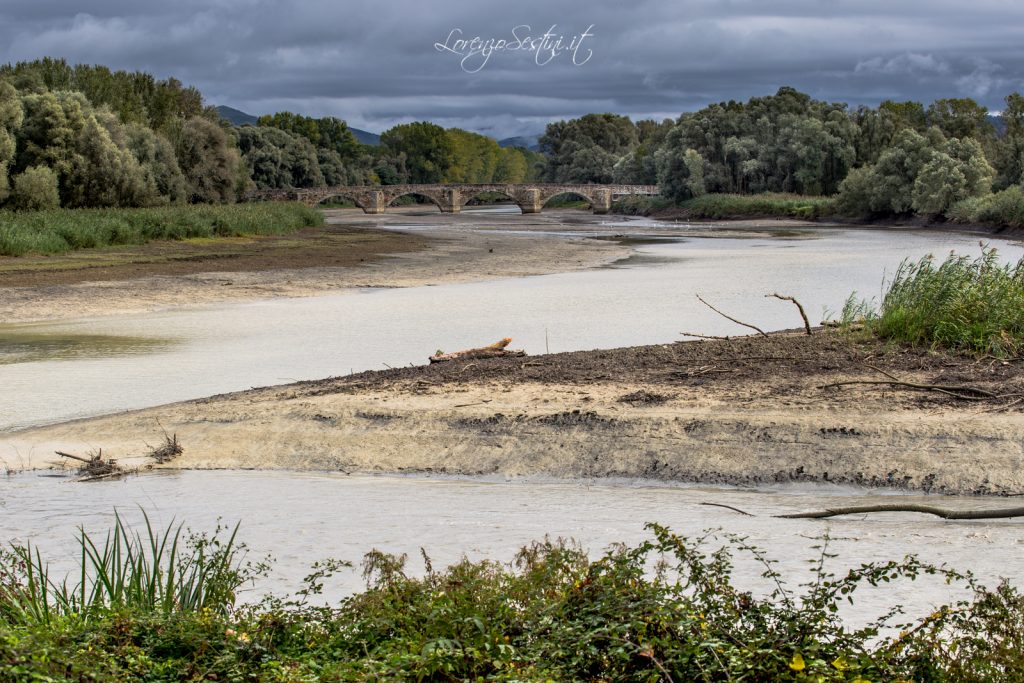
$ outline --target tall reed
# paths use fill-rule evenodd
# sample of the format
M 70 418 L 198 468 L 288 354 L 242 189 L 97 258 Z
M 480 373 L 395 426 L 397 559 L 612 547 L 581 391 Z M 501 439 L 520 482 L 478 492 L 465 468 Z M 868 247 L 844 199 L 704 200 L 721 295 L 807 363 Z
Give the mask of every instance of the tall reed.
M 0 553 L 0 618 L 13 623 L 50 623 L 57 618 L 73 618 L 85 621 L 109 611 L 127 608 L 166 614 L 207 610 L 225 613 L 234 605 L 237 589 L 264 569 L 263 565 L 242 564 L 243 547 L 236 544 L 237 525 L 226 535 L 220 526 L 213 535 L 184 534 L 183 525 L 171 523 L 162 531 L 156 530 L 143 510 L 144 533 L 132 528 L 116 513 L 114 526 L 100 544 L 83 529 L 79 530 L 77 551 L 81 554 L 77 582 L 69 585 L 70 576 L 58 581 L 50 577 L 49 565 L 32 545 L 16 546 Z
M 952 253 L 939 265 L 931 255 L 916 261 L 904 261 L 897 270 L 883 299 L 877 319 L 871 323 L 880 336 L 916 345 L 927 345 L 1004 356 L 1015 356 L 1024 351 L 1024 258 L 1013 265 L 1000 263 L 996 249 L 984 246 L 978 258 Z

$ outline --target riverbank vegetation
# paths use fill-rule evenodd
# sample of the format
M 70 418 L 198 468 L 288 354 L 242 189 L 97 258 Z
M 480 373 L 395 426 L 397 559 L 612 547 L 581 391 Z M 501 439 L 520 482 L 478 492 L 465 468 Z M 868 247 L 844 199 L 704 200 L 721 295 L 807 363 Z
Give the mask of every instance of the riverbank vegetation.
M 322 213 L 299 203 L 261 203 L 259 204 L 171 206 L 155 208 L 57 209 L 28 212 L 0 211 L 0 256 L 21 256 L 29 253 L 56 254 L 86 248 L 142 244 L 154 240 L 173 240 L 251 235 L 284 235 L 304 227 L 322 225 L 325 220 Z
M 881 337 L 915 346 L 930 346 L 1004 357 L 1019 357 L 1024 349 L 1024 258 L 1014 264 L 1001 264 L 995 249 L 985 247 L 977 258 L 952 253 L 940 264 L 931 255 L 916 261 L 905 261 L 895 273 L 878 307 L 852 296 L 844 308 L 843 323 L 863 322 L 867 328 Z
M 104 543 L 80 534 L 82 570 L 65 583 L 54 580 L 37 550 L 17 547 L 0 554 L 0 676 L 6 680 L 95 681 L 249 680 L 254 681 L 455 680 L 533 681 L 564 680 L 667 681 L 1015 681 L 1024 669 L 1024 595 L 1006 583 L 990 590 L 951 568 L 930 566 L 913 558 L 861 565 L 834 575 L 826 541 L 809 541 L 810 571 L 805 577 L 783 576 L 765 553 L 729 535 L 689 539 L 649 524 L 650 541 L 614 547 L 595 560 L 570 542 L 544 540 L 523 548 L 512 563 L 467 560 L 436 570 L 424 552 L 424 571 L 413 573 L 405 558 L 372 551 L 362 561 L 367 590 L 328 606 L 319 598 L 334 573 L 347 570 L 348 563 L 329 559 L 314 565 L 302 589 L 292 598 L 268 597 L 254 604 L 238 604 L 236 594 L 270 565 L 247 562 L 233 532 L 224 528 L 211 535 L 184 533 L 179 525 L 135 534 L 119 519 Z M 897 607 L 858 628 L 847 627 L 839 615 L 843 605 L 886 583 L 910 588 L 915 580 L 963 585 L 965 598 L 921 615 L 902 615 Z M 747 563 L 761 568 L 761 589 L 751 592 L 735 584 L 733 567 Z

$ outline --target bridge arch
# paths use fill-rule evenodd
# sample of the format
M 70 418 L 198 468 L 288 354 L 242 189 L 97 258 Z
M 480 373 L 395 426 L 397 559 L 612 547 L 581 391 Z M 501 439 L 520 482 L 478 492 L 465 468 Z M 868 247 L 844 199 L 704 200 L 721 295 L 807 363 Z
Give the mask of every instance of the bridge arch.
M 498 188 L 485 187 L 481 188 L 474 188 L 466 190 L 462 190 L 460 198 L 461 202 L 461 208 L 468 206 L 473 199 L 483 194 L 489 194 L 500 195 L 510 200 L 522 211 L 523 205 L 519 198 L 506 188 Z
M 546 206 L 554 199 L 558 197 L 578 197 L 587 202 L 590 207 L 594 207 L 597 203 L 594 197 L 590 196 L 586 193 L 577 189 L 571 189 L 570 188 L 557 190 L 548 194 L 543 195 L 541 199 L 541 205 Z
M 363 202 L 357 193 L 338 191 L 332 191 L 332 192 L 324 194 L 318 198 L 317 205 L 319 205 L 336 198 L 350 201 L 365 212 L 367 210 L 367 206 L 365 202 Z
M 444 197 L 437 197 L 435 193 L 424 189 L 417 189 L 413 190 L 404 190 L 393 193 L 389 193 L 386 197 L 386 207 L 394 206 L 394 202 L 403 197 L 409 196 L 416 197 L 421 197 L 426 199 L 443 212 L 445 206 Z

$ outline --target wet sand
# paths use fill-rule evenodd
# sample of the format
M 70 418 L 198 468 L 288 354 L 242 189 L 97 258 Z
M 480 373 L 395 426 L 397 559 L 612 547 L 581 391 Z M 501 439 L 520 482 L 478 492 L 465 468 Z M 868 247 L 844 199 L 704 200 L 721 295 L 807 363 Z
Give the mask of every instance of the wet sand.
M 167 434 L 176 434 L 186 452 L 166 467 L 433 473 L 578 478 L 606 477 L 747 484 L 793 481 L 824 481 L 953 493 L 1024 495 L 1024 404 L 1023 363 L 899 349 L 868 339 L 821 331 L 813 336 L 787 334 L 520 358 L 468 361 L 384 371 L 260 389 L 0 435 L 0 464 L 12 471 L 63 466 L 53 452 L 102 453 L 129 466 L 149 466 L 145 454 Z M 244 252 L 234 264 L 243 270 L 207 270 L 232 259 L 201 261 L 194 272 L 164 272 L 165 265 L 140 265 L 142 278 L 108 279 L 46 280 L 0 289 L 0 319 L 8 322 L 113 315 L 278 296 L 308 296 L 359 287 L 405 287 L 587 269 L 629 256 L 629 245 L 589 236 L 603 219 L 567 210 L 532 216 L 472 213 L 455 216 L 407 209 L 375 217 L 349 210 L 329 212 L 329 234 Z M 879 384 L 826 387 L 842 380 L 885 380 L 884 371 L 911 383 L 973 386 L 1008 398 L 979 401 Z M 736 227 L 774 232 L 804 225 L 789 221 L 746 221 Z
M 68 257 L 0 258 L 0 324 L 133 314 L 266 298 L 310 296 L 366 287 L 409 287 L 553 273 L 594 268 L 629 256 L 630 248 L 612 241 L 591 239 L 583 229 L 578 237 L 544 235 L 548 231 L 563 231 L 566 223 L 591 224 L 593 216 L 577 211 L 552 211 L 534 216 L 492 213 L 441 214 L 435 210 L 402 208 L 374 217 L 355 209 L 327 210 L 327 228 L 306 230 L 292 236 L 175 243 L 162 242 L 128 249 L 76 252 Z
M 0 436 L 0 457 L 11 469 L 50 467 L 54 451 L 102 452 L 130 466 L 148 466 L 145 454 L 168 433 L 176 434 L 186 452 L 167 467 L 209 469 L 274 469 L 592 478 L 608 477 L 753 485 L 771 482 L 822 481 L 935 492 L 1024 495 L 1024 408 L 1014 397 L 1024 393 L 1023 364 L 897 348 L 821 330 L 812 337 L 796 333 L 531 357 L 465 361 L 384 371 L 260 389 L 8 434 Z M 882 370 L 910 383 L 972 386 L 1008 398 L 978 401 L 887 385 L 825 386 L 845 380 L 885 380 Z

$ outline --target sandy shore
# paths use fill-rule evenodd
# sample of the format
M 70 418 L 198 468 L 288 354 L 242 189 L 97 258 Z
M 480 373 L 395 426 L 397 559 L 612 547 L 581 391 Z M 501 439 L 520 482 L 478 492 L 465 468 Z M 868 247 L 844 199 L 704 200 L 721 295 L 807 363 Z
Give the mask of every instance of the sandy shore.
M 436 211 L 395 209 L 381 216 L 369 216 L 357 210 L 327 210 L 328 224 L 374 233 L 384 230 L 406 231 L 397 235 L 416 244 L 412 251 L 403 247 L 399 253 L 367 253 L 365 261 L 343 266 L 328 265 L 334 257 L 324 249 L 303 252 L 309 260 L 301 266 L 242 271 L 217 268 L 223 258 L 211 259 L 201 272 L 146 275 L 167 270 L 161 262 L 140 264 L 136 278 L 102 279 L 101 268 L 88 268 L 98 279 L 66 284 L 57 272 L 33 286 L 4 286 L 4 276 L 0 271 L 0 322 L 17 323 L 140 313 L 171 308 L 195 307 L 228 302 L 279 297 L 313 296 L 346 289 L 372 287 L 410 287 L 542 274 L 592 268 L 627 257 L 632 252 L 628 246 L 587 237 L 592 216 L 575 211 L 552 211 L 536 215 L 488 213 L 441 214 Z M 544 232 L 572 232 L 574 222 L 580 236 L 553 236 Z M 154 245 L 148 249 L 164 249 L 166 245 Z M 294 258 L 286 261 L 294 266 Z
M 296 469 L 356 472 L 420 472 L 573 478 L 617 477 L 747 484 L 787 481 L 825 481 L 954 493 L 1024 494 L 1024 406 L 1015 398 L 1024 395 L 1024 364 L 887 347 L 873 340 L 822 332 L 813 336 L 781 335 L 404 368 L 267 388 L 0 435 L 0 464 L 12 471 L 55 466 L 54 450 L 83 454 L 99 452 L 129 466 L 149 466 L 146 454 L 169 433 L 176 434 L 186 450 L 170 467 Z M 593 239 L 597 231 L 607 238 L 624 219 L 558 211 L 532 216 L 472 212 L 455 216 L 404 210 L 375 217 L 356 211 L 331 212 L 329 219 L 338 229 L 309 237 L 319 243 L 277 244 L 261 257 L 271 266 L 285 252 L 292 267 L 310 257 L 308 267 L 188 272 L 119 279 L 0 287 L 0 319 L 10 322 L 112 315 L 276 296 L 306 296 L 359 287 L 406 287 L 592 268 L 629 256 L 628 240 Z M 884 371 L 911 383 L 974 386 L 1008 398 L 978 401 L 878 384 L 827 387 L 839 381 L 885 379 Z M 733 228 L 777 233 L 807 225 L 790 221 L 746 221 Z M 353 250 L 344 266 L 327 266 L 337 245 Z M 683 235 L 687 226 L 643 227 L 641 233 Z M 388 244 L 402 253 L 381 252 Z
M 163 430 L 176 434 L 186 451 L 171 468 L 298 469 L 355 472 L 425 472 L 470 475 L 539 475 L 566 478 L 616 477 L 746 484 L 788 481 L 824 481 L 953 493 L 1024 494 L 1024 418 L 1011 399 L 984 402 L 960 400 L 941 394 L 874 385 L 822 388 L 826 384 L 853 379 L 885 379 L 873 366 L 911 382 L 971 385 L 1007 395 L 1024 392 L 1022 365 L 888 348 L 872 340 L 854 341 L 836 334 L 820 333 L 814 336 L 788 335 L 456 363 L 393 370 L 254 390 L 0 436 L 0 458 L 11 468 L 49 467 L 56 449 L 82 454 L 99 450 L 127 465 L 148 465 L 145 454 L 162 440 Z

